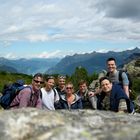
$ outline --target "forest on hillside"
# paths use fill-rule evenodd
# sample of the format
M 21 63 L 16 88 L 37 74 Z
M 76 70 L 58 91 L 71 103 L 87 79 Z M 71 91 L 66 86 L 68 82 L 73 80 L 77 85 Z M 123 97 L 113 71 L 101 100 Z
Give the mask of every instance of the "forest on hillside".
M 89 75 L 87 71 L 84 67 L 76 67 L 75 71 L 74 72 L 71 76 L 66 75 L 66 80 L 67 82 L 70 81 L 74 84 L 75 88 L 75 90 L 78 90 L 78 81 L 82 80 L 86 80 L 89 86 L 90 84 L 93 80 L 99 79 L 98 78 L 98 73 L 94 72 L 93 73 Z M 32 80 L 32 75 L 21 74 L 17 73 L 11 73 L 2 71 L 1 73 L 0 71 L 0 92 L 2 92 L 2 90 L 5 84 L 9 84 L 13 83 L 17 80 L 22 79 L 24 80 L 26 84 L 30 84 Z M 132 97 L 133 99 L 137 98 L 135 97 L 140 94 L 140 79 L 139 77 L 135 78 L 137 77 L 133 78 L 132 79 L 132 84 L 133 82 L 132 87 L 133 90 L 132 95 L 133 93 Z M 60 74 L 56 74 L 52 75 L 56 78 L 56 85 L 57 83 L 57 76 Z M 49 76 L 46 74 L 44 74 L 44 76 Z

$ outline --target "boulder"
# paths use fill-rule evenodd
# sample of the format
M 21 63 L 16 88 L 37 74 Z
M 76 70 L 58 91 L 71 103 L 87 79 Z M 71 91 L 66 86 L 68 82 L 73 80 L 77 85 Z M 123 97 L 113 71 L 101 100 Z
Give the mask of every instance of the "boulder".
M 50 111 L 42 110 L 31 108 L 22 108 L 24 109 L 6 110 L 0 110 L 0 140 L 48 140 L 46 139 L 53 140 L 108 140 L 136 140 L 140 139 L 140 114 L 131 115 L 131 114 L 120 113 L 116 113 L 108 111 L 88 110 L 64 110 Z

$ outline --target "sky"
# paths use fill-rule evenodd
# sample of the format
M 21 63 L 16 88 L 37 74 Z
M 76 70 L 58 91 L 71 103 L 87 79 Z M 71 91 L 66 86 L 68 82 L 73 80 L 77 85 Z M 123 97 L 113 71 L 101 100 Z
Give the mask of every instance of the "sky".
M 67 55 L 72 55 L 76 53 L 80 54 L 89 53 L 95 51 L 99 52 L 116 51 L 121 51 L 129 49 L 132 49 L 136 47 L 140 48 L 140 0 L 74 0 L 0 0 L 0 57 L 3 57 L 11 59 L 28 58 L 54 58 L 58 57 L 61 58 Z

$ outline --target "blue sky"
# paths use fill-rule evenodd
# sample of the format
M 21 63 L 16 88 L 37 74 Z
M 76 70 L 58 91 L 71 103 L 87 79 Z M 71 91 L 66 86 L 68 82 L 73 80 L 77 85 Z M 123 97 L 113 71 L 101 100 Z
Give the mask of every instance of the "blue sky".
M 106 52 L 110 50 L 116 51 L 120 51 L 128 49 L 132 49 L 136 47 L 140 47 L 140 0 L 116 0 L 118 1 L 110 0 L 19 0 L 0 0 L 0 57 L 5 57 L 10 59 L 21 58 L 31 58 L 35 57 L 44 58 L 63 57 L 67 55 L 72 55 L 76 53 L 87 53 L 95 51 L 102 52 Z

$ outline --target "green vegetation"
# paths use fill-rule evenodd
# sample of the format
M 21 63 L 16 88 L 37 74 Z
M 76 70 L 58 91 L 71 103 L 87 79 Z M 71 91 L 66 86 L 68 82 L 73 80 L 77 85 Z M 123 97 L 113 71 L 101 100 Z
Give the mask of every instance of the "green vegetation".
M 30 84 L 31 82 L 32 76 L 24 74 L 15 73 L 11 73 L 2 71 L 0 73 L 0 91 L 2 91 L 2 89 L 5 84 L 9 84 L 14 82 L 19 79 L 21 79 L 25 80 L 26 85 L 27 84 Z
M 134 79 L 133 80 L 133 90 L 138 94 L 136 95 L 140 94 L 140 78 L 136 78 Z

